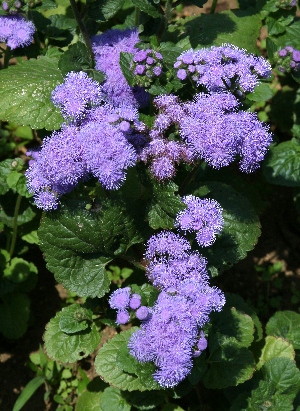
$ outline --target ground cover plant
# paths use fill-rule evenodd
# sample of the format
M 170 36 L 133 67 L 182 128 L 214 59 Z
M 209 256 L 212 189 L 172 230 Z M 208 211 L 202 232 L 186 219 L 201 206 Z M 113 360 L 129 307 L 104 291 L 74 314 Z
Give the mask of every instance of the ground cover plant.
M 45 385 L 45 402 L 59 410 L 164 410 L 300 410 L 299 335 L 300 331 L 299 296 L 296 288 L 289 289 L 294 310 L 284 308 L 281 298 L 280 264 L 255 268 L 267 286 L 265 295 L 255 304 L 242 298 L 244 289 L 233 293 L 221 284 L 228 270 L 245 257 L 256 245 L 261 234 L 261 218 L 277 186 L 292 188 L 286 203 L 293 207 L 296 225 L 299 202 L 299 146 L 300 20 L 296 1 L 262 1 L 242 0 L 229 10 L 217 11 L 217 1 L 213 0 L 206 13 L 180 17 L 186 6 L 203 7 L 204 1 L 97 0 L 93 1 L 2 1 L 0 24 L 2 67 L 0 74 L 0 118 L 1 122 L 0 205 L 1 241 L 0 331 L 6 340 L 22 338 L 30 324 L 30 301 L 39 273 L 29 252 L 41 253 L 56 280 L 68 290 L 72 298 L 45 326 L 44 344 L 28 363 L 36 375 L 23 390 L 12 410 L 19 411 L 40 386 Z M 97 376 L 90 380 L 79 364 L 91 355 Z M 114 327 L 114 333 L 107 338 L 107 327 Z M 279 292 L 271 297 L 271 286 Z

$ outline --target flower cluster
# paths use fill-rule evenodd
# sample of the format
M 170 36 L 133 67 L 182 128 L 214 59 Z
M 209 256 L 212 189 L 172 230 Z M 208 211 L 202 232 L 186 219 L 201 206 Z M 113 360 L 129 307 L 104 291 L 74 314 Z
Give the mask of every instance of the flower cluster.
M 223 225 L 222 209 L 217 201 L 208 199 L 201 199 L 192 195 L 183 197 L 183 201 L 188 208 L 180 212 L 179 212 L 176 219 L 175 226 L 182 230 L 191 232 L 196 231 L 196 239 L 199 245 L 206 247 L 211 245 L 215 240 L 217 234 L 221 233 Z
M 5 42 L 12 50 L 17 48 L 26 46 L 30 45 L 33 39 L 33 35 L 35 31 L 35 25 L 30 21 L 28 21 L 23 17 L 19 15 L 14 15 L 10 16 L 0 16 L 0 42 Z
M 279 50 L 278 52 L 274 53 L 274 60 L 276 64 L 279 71 L 283 72 L 287 72 L 296 71 L 300 70 L 300 50 L 295 49 L 291 46 L 287 46 L 284 48 Z
M 135 84 L 139 86 L 149 87 L 152 81 L 157 77 L 161 75 L 162 71 L 162 55 L 158 52 L 151 49 L 147 49 L 145 50 L 140 50 L 136 52 L 133 58 L 131 65 L 131 69 L 135 76 Z
M 128 322 L 130 318 L 130 311 L 135 312 L 136 317 L 140 320 L 146 320 L 149 314 L 149 310 L 146 306 L 142 305 L 142 296 L 136 293 L 132 293 L 130 287 L 126 287 L 117 290 L 111 294 L 109 301 L 110 307 L 117 310 L 117 318 L 116 322 L 119 324 L 124 324 Z
M 297 7 L 297 0 L 280 0 L 275 3 L 276 7 L 286 10 L 289 10 L 293 8 L 293 7 Z
M 5 11 L 10 13 L 11 14 L 16 14 L 22 6 L 22 2 L 19 0 L 9 0 L 7 1 L 3 1 L 2 4 L 2 9 Z
M 101 89 L 98 83 L 89 78 L 85 72 L 71 72 L 67 74 L 64 82 L 56 87 L 52 93 L 52 102 L 61 109 L 61 112 L 64 117 L 78 119 L 85 113 L 89 105 L 95 105 L 100 103 L 101 99 Z
M 191 49 L 182 53 L 177 59 L 174 65 L 179 79 L 183 81 L 189 77 L 198 86 L 203 86 L 210 92 L 229 90 L 233 92 L 252 92 L 257 84 L 259 78 L 266 78 L 270 76 L 271 72 L 271 65 L 262 57 L 258 57 L 248 53 L 244 50 L 229 44 L 225 44 L 219 47 L 213 46 L 209 48 L 205 48 L 195 51 Z
M 225 303 L 224 294 L 218 289 L 209 285 L 209 278 L 206 268 L 207 260 L 197 252 L 192 250 L 190 244 L 186 238 L 169 231 L 163 231 L 152 236 L 147 243 L 145 255 L 147 262 L 146 275 L 156 288 L 161 291 L 153 307 L 140 306 L 140 297 L 136 295 L 131 296 L 129 287 L 115 291 L 111 296 L 109 301 L 111 308 L 117 309 L 117 323 L 122 324 L 130 319 L 128 308 L 137 309 L 136 317 L 142 321 L 140 329 L 133 334 L 128 344 L 131 353 L 138 361 L 143 362 L 153 361 L 158 368 L 152 376 L 163 387 L 173 387 L 183 380 L 191 371 L 193 357 L 199 356 L 208 344 L 201 328 L 209 319 L 210 311 L 220 311 Z M 221 231 L 223 223 L 220 204 L 213 200 L 202 200 L 196 197 L 190 196 L 182 198 L 187 207 L 186 215 L 191 217 L 188 229 L 192 226 L 199 234 L 204 246 L 211 245 L 214 241 L 217 233 Z M 177 221 L 184 221 L 183 211 L 177 215 Z M 133 296 L 137 299 L 133 305 Z
M 102 34 L 92 37 L 92 46 L 96 63 L 96 69 L 104 72 L 106 76 L 106 80 L 103 84 L 102 89 L 106 96 L 107 102 L 108 102 L 116 106 L 123 105 L 129 105 L 145 107 L 149 101 L 149 96 L 142 87 L 135 87 L 133 88 L 128 85 L 120 66 L 120 52 L 134 53 L 139 50 L 134 46 L 139 42 L 138 32 L 137 29 L 117 30 L 109 30 Z

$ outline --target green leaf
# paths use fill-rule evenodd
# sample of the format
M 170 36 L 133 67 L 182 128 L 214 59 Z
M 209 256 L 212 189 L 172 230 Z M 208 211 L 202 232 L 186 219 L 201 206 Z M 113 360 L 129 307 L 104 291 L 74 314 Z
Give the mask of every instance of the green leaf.
M 294 362 L 288 358 L 280 357 L 282 358 L 274 358 L 266 362 L 261 369 L 264 378 L 270 386 L 274 387 L 275 390 L 279 391 L 283 394 L 297 394 L 300 388 L 300 370 L 296 366 Z
M 20 172 L 14 171 L 12 171 L 7 177 L 7 184 L 9 188 L 21 195 L 28 198 L 28 197 L 32 197 L 32 194 L 29 193 L 27 189 L 26 183 L 27 181 L 25 175 Z
M 212 46 L 210 45 L 220 46 L 225 43 L 229 43 L 241 48 L 245 48 L 248 52 L 257 53 L 256 41 L 259 36 L 261 25 L 261 20 L 259 14 L 251 14 L 246 10 L 229 10 L 214 14 L 203 14 L 200 16 L 183 19 L 184 33 L 179 37 L 180 41 L 176 44 L 184 49 L 194 48 L 198 48 L 202 46 Z
M 175 44 L 171 42 L 162 42 L 160 45 L 159 51 L 162 55 L 164 64 L 171 68 L 173 68 L 173 66 L 178 56 L 182 53 L 182 49 Z
M 19 338 L 26 332 L 28 324 L 30 309 L 30 301 L 27 295 L 19 293 L 14 293 L 12 294 L 7 294 L 1 298 L 3 298 L 3 303 L 0 304 L 0 332 L 7 338 L 15 339 Z
M 61 317 L 59 323 L 59 327 L 62 332 L 69 334 L 73 334 L 84 330 L 88 328 L 90 323 L 92 320 L 92 315 L 93 315 L 92 311 L 87 309 L 83 307 L 78 304 L 73 304 L 63 308 Z
M 241 346 L 236 339 L 232 337 L 228 338 L 218 334 L 215 334 L 209 338 L 209 349 L 210 355 L 207 361 L 209 368 L 207 372 L 205 373 L 203 381 L 207 388 L 220 389 L 231 386 L 235 386 L 244 382 L 252 377 L 255 367 L 254 359 L 252 353 L 247 349 Z
M 174 193 L 178 191 L 178 187 L 174 182 L 164 183 L 160 183 L 154 182 L 152 190 L 152 197 L 150 203 L 148 207 L 148 214 L 149 224 L 151 228 L 155 229 L 162 228 L 166 229 L 170 229 L 174 228 L 174 220 L 177 213 L 185 208 L 185 206 L 178 194 Z
M 100 401 L 102 394 L 102 392 L 95 392 L 85 391 L 78 399 L 77 403 L 76 401 L 75 411 L 101 411 L 100 405 Z
M 263 165 L 263 172 L 268 182 L 274 184 L 291 187 L 300 187 L 300 140 L 293 138 L 292 140 L 283 142 L 274 147 L 271 147 L 265 158 Z
M 248 251 L 252 250 L 257 242 L 260 234 L 260 223 L 256 213 L 249 201 L 230 186 L 219 182 L 206 182 L 201 189 L 196 190 L 193 194 L 196 196 L 203 196 L 217 200 L 223 209 L 224 226 L 222 232 L 218 237 L 215 243 L 210 247 L 206 249 L 202 249 L 201 253 L 207 257 L 209 263 L 208 267 L 212 275 L 214 276 L 227 269 L 240 260 L 246 257 Z
M 58 63 L 58 67 L 64 76 L 71 71 L 81 71 L 85 69 L 93 68 L 93 62 L 88 49 L 84 43 L 78 42 L 79 43 L 72 44 L 65 53 L 62 54 L 60 58 Z
M 37 269 L 34 264 L 23 259 L 18 257 L 14 257 L 10 262 L 4 270 L 3 275 L 4 278 L 15 283 L 21 283 L 28 279 L 28 278 L 32 272 L 35 276 L 37 273 Z
M 101 22 L 106 21 L 113 17 L 123 6 L 125 2 L 125 0 L 98 0 L 94 1 L 89 1 L 88 4 L 88 16 L 94 20 L 98 22 Z
M 284 338 L 292 344 L 295 349 L 300 349 L 300 314 L 292 311 L 280 311 L 276 312 L 274 316 L 269 320 L 266 326 L 266 331 L 267 335 L 270 335 Z
M 32 396 L 39 387 L 44 383 L 45 379 L 43 376 L 38 376 L 34 378 L 26 385 L 17 399 L 15 403 L 12 411 L 20 411 L 27 402 Z
M 211 318 L 212 327 L 212 331 L 219 333 L 227 337 L 234 337 L 237 341 L 241 347 L 249 347 L 254 339 L 254 323 L 251 317 L 248 315 L 240 312 L 234 307 L 229 308 L 225 307 L 220 313 L 212 313 Z
M 16 158 L 14 159 L 7 159 L 1 162 L 0 163 L 0 195 L 4 195 L 5 194 L 9 191 L 10 187 L 7 182 L 7 177 L 12 173 L 18 172 L 17 173 L 23 169 L 24 165 L 24 161 L 20 158 Z
M 265 344 L 262 350 L 261 355 L 258 362 L 256 367 L 259 369 L 268 361 L 273 358 L 286 357 L 293 361 L 295 356 L 295 352 L 292 345 L 287 341 L 286 342 L 283 338 L 271 336 L 267 336 L 265 340 Z
M 273 92 L 270 87 L 268 83 L 259 83 L 255 88 L 253 92 L 249 94 L 247 94 L 247 99 L 254 102 L 259 102 L 266 101 L 272 98 L 273 96 Z
M 148 0 L 131 0 L 134 5 L 140 9 L 140 10 L 154 18 L 159 17 L 161 17 L 161 15 L 158 11 L 156 7 Z
M 2 102 L 0 109 L 0 119 L 4 121 L 10 121 L 15 122 L 20 125 L 27 125 L 37 129 L 45 128 L 47 130 L 59 129 L 63 120 L 58 109 L 54 107 L 50 99 L 53 89 L 59 84 L 63 82 L 63 78 L 57 66 L 57 60 L 46 57 L 40 57 L 38 60 L 31 59 L 10 67 L 0 72 L 0 99 Z
M 122 392 L 123 396 L 127 399 L 128 403 L 136 408 L 141 411 L 154 411 L 158 406 L 162 405 L 165 401 L 165 394 L 163 390 L 159 391 L 148 391 L 150 392 L 144 391 L 142 392 L 138 391 L 134 391 L 130 392 L 124 391 Z
M 40 246 L 44 252 L 48 267 L 54 274 L 57 281 L 63 284 L 66 288 L 80 296 L 101 297 L 109 290 L 109 279 L 105 269 L 106 264 L 116 255 L 126 251 L 130 246 L 145 240 L 140 232 L 141 226 L 130 213 L 134 213 L 134 209 L 128 210 L 119 200 L 105 200 L 97 204 L 95 199 L 94 207 L 87 211 L 86 206 L 89 201 L 77 197 L 75 192 L 72 198 L 66 199 L 56 212 L 45 214 L 38 232 L 40 241 Z
M 11 191 L 0 197 L 0 221 L 12 229 L 14 226 L 14 212 L 17 200 L 18 200 L 18 194 L 14 194 Z M 19 226 L 23 224 L 27 223 L 33 220 L 37 214 L 37 209 L 29 203 L 26 198 L 22 198 L 21 201 L 18 215 L 17 220 L 17 225 Z
M 135 390 L 143 391 L 147 390 L 160 389 L 160 387 L 153 379 L 151 374 L 154 372 L 152 365 L 148 363 L 144 364 L 139 364 L 137 360 L 129 354 L 127 346 L 130 336 L 138 329 L 134 327 L 115 336 L 101 347 L 95 361 L 95 367 L 98 374 L 107 382 L 122 390 L 134 391 Z M 119 354 L 121 348 L 123 354 Z M 125 371 L 130 369 L 130 372 Z
M 89 329 L 73 334 L 64 333 L 60 328 L 60 321 L 64 313 L 61 311 L 53 318 L 50 321 L 46 326 L 46 330 L 44 336 L 45 348 L 49 357 L 57 361 L 73 363 L 85 357 L 86 357 L 94 351 L 100 342 L 100 335 L 94 323 Z
M 134 75 L 131 69 L 131 64 L 133 56 L 133 54 L 125 52 L 121 52 L 120 55 L 120 66 L 123 74 L 127 82 L 130 86 L 133 86 L 134 82 Z
M 131 407 L 127 402 L 125 398 L 123 398 L 121 391 L 117 388 L 111 387 L 107 387 L 102 394 L 100 402 L 100 410 L 103 411 L 130 411 Z

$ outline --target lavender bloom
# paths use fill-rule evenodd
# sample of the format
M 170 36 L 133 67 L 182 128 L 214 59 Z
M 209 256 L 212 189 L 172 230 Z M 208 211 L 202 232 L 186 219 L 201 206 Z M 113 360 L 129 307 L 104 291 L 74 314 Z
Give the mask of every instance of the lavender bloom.
M 130 287 L 124 287 L 126 288 L 121 288 L 113 292 L 110 297 L 109 302 L 111 308 L 120 310 L 124 310 L 129 307 L 131 290 Z
M 256 114 L 241 111 L 235 112 L 231 108 L 238 105 L 238 101 L 232 95 L 225 93 L 220 94 L 214 93 L 210 95 L 204 94 L 200 94 L 196 96 L 195 102 L 184 104 L 185 114 L 180 123 L 180 132 L 182 137 L 194 153 L 195 157 L 204 159 L 207 163 L 213 167 L 218 168 L 229 165 L 235 158 L 238 155 L 242 157 L 240 161 L 240 170 L 247 172 L 251 172 L 257 169 L 261 160 L 263 159 L 272 140 L 268 127 L 259 121 Z
M 139 320 L 143 321 L 147 319 L 149 315 L 149 310 L 146 306 L 143 306 L 139 307 L 136 311 L 136 316 Z
M 98 178 L 99 182 L 107 189 L 114 190 L 118 189 L 123 183 L 126 177 L 126 171 L 129 167 L 134 166 L 137 158 L 134 148 L 127 140 L 121 131 L 107 123 L 97 123 L 91 122 L 82 127 L 78 135 L 78 140 L 82 146 L 82 156 L 89 173 Z
M 125 324 L 130 321 L 130 316 L 128 312 L 129 311 L 123 310 L 119 310 L 117 313 L 117 318 L 116 320 L 117 324 Z
M 294 48 L 290 46 L 286 46 L 285 48 L 281 49 L 276 53 L 274 53 L 274 60 L 276 64 L 279 71 L 283 72 L 287 72 L 296 71 L 300 70 L 300 50 L 294 49 Z
M 136 51 L 135 45 L 139 42 L 138 32 L 137 29 L 114 30 L 109 30 L 102 34 L 92 37 L 92 46 L 96 62 L 96 69 L 103 71 L 106 75 L 106 79 L 103 85 L 103 91 L 106 96 L 106 100 L 114 106 L 124 105 L 128 104 L 134 106 L 145 106 L 149 101 L 147 93 L 142 88 L 131 88 L 127 83 L 122 73 L 119 62 L 121 52 L 135 53 Z
M 33 39 L 33 35 L 35 31 L 35 26 L 31 21 L 27 21 L 23 16 L 18 15 L 16 16 L 0 16 L 0 42 L 5 42 L 12 50 L 17 48 L 26 46 L 30 45 Z
M 177 59 L 173 67 L 177 70 L 177 77 L 181 80 L 185 80 L 187 76 L 187 72 L 191 73 L 190 77 L 198 86 L 202 85 L 206 87 L 208 91 L 222 91 L 239 89 L 244 92 L 252 92 L 257 84 L 259 77 L 266 78 L 270 76 L 271 72 L 271 66 L 264 58 L 255 56 L 230 44 L 225 44 L 219 47 L 214 46 L 209 48 L 204 48 L 196 51 L 190 50 L 183 52 Z
M 85 164 L 82 158 L 82 148 L 77 137 L 78 130 L 73 126 L 64 126 L 60 132 L 53 132 L 51 137 L 44 139 L 41 149 L 37 157 L 29 168 L 26 173 L 28 190 L 36 195 L 34 196 L 37 206 L 47 211 L 52 209 L 56 209 L 58 205 L 58 200 L 61 195 L 71 191 L 77 185 L 79 181 L 87 176 L 87 172 Z
M 69 117 L 79 119 L 90 105 L 95 105 L 100 103 L 101 99 L 101 88 L 97 82 L 89 78 L 85 72 L 71 72 L 67 74 L 64 82 L 56 87 L 52 93 L 52 102 L 61 109 L 63 115 L 67 118 Z
M 172 232 L 168 231 L 162 231 L 161 233 L 154 235 L 149 239 L 147 243 L 145 257 L 150 260 L 156 257 L 172 257 L 179 258 L 184 255 L 191 249 L 189 242 L 184 238 Z
M 187 209 L 182 211 L 177 214 L 175 225 L 177 227 L 184 231 L 190 231 L 188 232 L 196 231 L 196 238 L 199 245 L 205 247 L 212 245 L 216 238 L 216 235 L 222 231 L 223 226 L 222 209 L 220 205 L 216 200 L 204 199 L 190 195 L 182 198 L 183 202 L 187 205 Z
M 129 303 L 130 308 L 136 310 L 134 309 L 138 309 L 141 305 L 141 296 L 139 294 L 133 293 L 131 297 Z
M 151 49 L 147 49 L 145 50 L 140 50 L 136 52 L 131 63 L 131 69 L 135 76 L 134 80 L 136 85 L 143 87 L 144 86 L 148 87 L 155 78 L 159 76 L 162 72 L 162 58 L 161 54 Z

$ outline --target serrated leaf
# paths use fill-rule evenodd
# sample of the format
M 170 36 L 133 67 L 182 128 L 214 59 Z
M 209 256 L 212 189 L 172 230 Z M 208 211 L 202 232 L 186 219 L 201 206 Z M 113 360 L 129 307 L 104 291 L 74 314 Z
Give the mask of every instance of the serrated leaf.
M 140 411 L 154 411 L 157 407 L 165 402 L 165 394 L 163 390 L 159 391 L 148 391 L 150 392 L 145 391 L 141 392 L 137 391 L 128 392 L 123 390 L 123 396 L 127 399 L 128 403 L 129 403 Z
M 296 139 L 292 139 L 292 140 L 281 143 L 274 147 L 271 147 L 265 158 L 263 165 L 263 172 L 266 178 L 269 183 L 291 187 L 300 187 L 300 142 Z
M 84 43 L 78 42 L 79 43 L 72 44 L 65 53 L 62 54 L 60 58 L 58 63 L 58 67 L 64 76 L 71 71 L 80 71 L 86 69 L 93 68 L 93 62 L 88 49 Z
M 90 323 L 92 322 L 92 311 L 85 308 L 78 304 L 73 304 L 63 308 L 59 323 L 59 327 L 62 332 L 69 334 L 73 334 L 84 330 L 88 328 Z
M 10 262 L 4 270 L 3 273 L 4 278 L 11 281 L 15 283 L 20 283 L 26 280 L 29 276 L 31 272 L 37 274 L 37 270 L 33 263 L 31 263 L 21 258 L 17 257 L 14 257 Z
M 174 182 L 164 183 L 158 183 L 154 182 L 152 190 L 152 198 L 148 207 L 148 214 L 149 224 L 151 228 L 155 229 L 162 228 L 166 229 L 170 229 L 174 228 L 174 220 L 177 213 L 185 208 L 185 206 L 178 194 L 174 194 L 178 191 L 178 187 Z
M 160 389 L 159 385 L 153 380 L 151 374 L 146 377 L 146 374 L 139 376 L 134 373 L 129 373 L 120 368 L 125 366 L 124 358 L 121 363 L 119 356 L 119 363 L 117 360 L 119 351 L 122 347 L 125 351 L 131 334 L 137 330 L 136 327 L 125 331 L 115 336 L 101 347 L 95 361 L 95 367 L 98 374 L 107 382 L 122 390 L 134 391 L 135 390 L 143 391 L 147 390 Z M 144 373 L 148 373 L 147 366 L 149 364 L 139 364 L 144 369 Z M 141 380 L 141 376 L 144 382 L 152 378 L 152 384 L 146 385 Z M 131 356 L 133 362 L 137 367 L 138 362 Z M 128 362 L 126 362 L 126 367 L 128 366 Z M 142 370 L 135 370 L 137 371 L 142 372 Z
M 269 360 L 273 358 L 286 357 L 293 361 L 295 356 L 295 352 L 292 345 L 287 341 L 282 338 L 278 337 L 271 336 L 267 336 L 265 340 L 265 344 L 263 348 L 258 362 L 256 367 L 259 369 Z
M 236 386 L 244 382 L 252 377 L 255 367 L 254 359 L 252 353 L 244 347 L 241 346 L 234 337 L 227 338 L 217 334 L 214 334 L 209 340 L 209 349 L 210 355 L 206 362 L 209 366 L 208 371 L 205 373 L 203 381 L 206 387 L 209 388 L 219 389 L 231 386 Z
M 278 336 L 276 337 L 281 337 L 287 340 L 292 344 L 295 349 L 300 349 L 300 314 L 293 311 L 287 311 L 280 311 L 276 312 L 274 316 L 269 320 L 266 326 L 266 331 L 267 335 Z
M 46 57 L 40 57 L 38 60 L 31 59 L 10 67 L 0 72 L 0 100 L 2 101 L 0 109 L 0 116 L 1 120 L 15 122 L 20 125 L 27 125 L 33 128 L 38 129 L 54 130 L 60 128 L 63 120 L 59 110 L 55 108 L 50 99 L 53 89 L 59 84 L 63 82 L 63 78 L 57 66 L 57 60 Z
M 116 255 L 126 251 L 131 245 L 143 241 L 143 237 L 140 231 L 139 222 L 135 221 L 133 217 L 120 200 L 105 200 L 97 205 L 99 210 L 86 210 L 87 200 L 77 198 L 75 193 L 74 198 L 66 199 L 57 212 L 45 214 L 38 232 L 41 247 L 44 253 L 48 268 L 53 272 L 57 281 L 62 283 L 65 287 L 81 296 L 96 297 L 102 297 L 109 289 L 109 279 L 105 269 L 106 264 Z
M 221 272 L 229 268 L 241 259 L 246 257 L 248 251 L 252 250 L 257 242 L 261 231 L 258 217 L 255 211 L 249 201 L 230 186 L 219 182 L 206 182 L 201 189 L 196 190 L 193 194 L 196 196 L 203 196 L 217 200 L 223 209 L 224 226 L 222 231 L 215 242 L 211 247 L 201 250 L 201 253 L 207 257 L 209 263 L 208 268 L 213 276 L 217 275 Z
M 19 293 L 14 293 L 12 294 L 6 294 L 3 298 L 3 303 L 0 304 L 0 332 L 7 338 L 14 339 L 18 339 L 25 333 L 27 329 L 30 311 L 30 300 L 27 295 Z
M 241 48 L 245 48 L 248 52 L 257 53 L 256 41 L 259 36 L 261 25 L 261 20 L 259 14 L 251 14 L 246 10 L 229 10 L 214 14 L 202 14 L 201 16 L 186 18 L 183 22 L 185 31 L 177 45 L 185 49 L 194 48 L 198 48 L 202 46 L 212 46 L 210 45 L 220 46 L 225 43 L 229 43 Z
M 53 317 L 46 326 L 46 330 L 44 336 L 45 348 L 49 357 L 57 361 L 64 362 L 68 362 L 72 363 L 86 357 L 94 351 L 100 342 L 100 335 L 94 323 L 90 328 L 74 334 L 67 334 L 60 330 L 60 321 L 63 314 L 61 310 L 54 318 Z
M 219 333 L 227 337 L 234 337 L 237 341 L 241 347 L 249 347 L 254 339 L 254 323 L 251 317 L 248 315 L 240 312 L 234 307 L 229 308 L 225 307 L 220 313 L 212 313 L 211 318 L 212 328 L 213 332 Z
M 100 402 L 100 410 L 103 411 L 112 411 L 110 410 L 119 411 L 130 411 L 131 407 L 130 404 L 128 404 L 126 400 L 122 395 L 121 391 L 117 388 L 113 387 L 107 387 L 102 394 Z
M 261 369 L 264 379 L 275 389 L 283 394 L 288 394 L 297 393 L 300 388 L 300 370 L 296 366 L 294 362 L 288 358 L 280 357 L 282 358 L 274 358 L 266 362 Z
M 133 86 L 134 82 L 134 75 L 131 69 L 131 64 L 133 56 L 133 54 L 125 52 L 121 52 L 120 55 L 120 67 L 125 78 L 127 82 L 130 86 Z
M 14 226 L 14 211 L 18 200 L 18 194 L 14 194 L 11 191 L 0 197 L 0 221 L 12 229 Z M 23 224 L 27 223 L 33 220 L 37 214 L 37 210 L 36 207 L 32 206 L 26 198 L 22 197 L 21 200 L 18 214 L 17 219 L 17 225 L 19 226 Z
M 268 83 L 259 83 L 255 88 L 253 92 L 249 94 L 247 94 L 247 98 L 251 101 L 256 102 L 261 102 L 266 101 L 272 98 L 273 97 L 273 93 Z
M 153 6 L 149 0 L 131 0 L 134 5 L 140 9 L 140 10 L 154 18 L 161 17 L 161 14 L 160 14 L 155 6 Z

